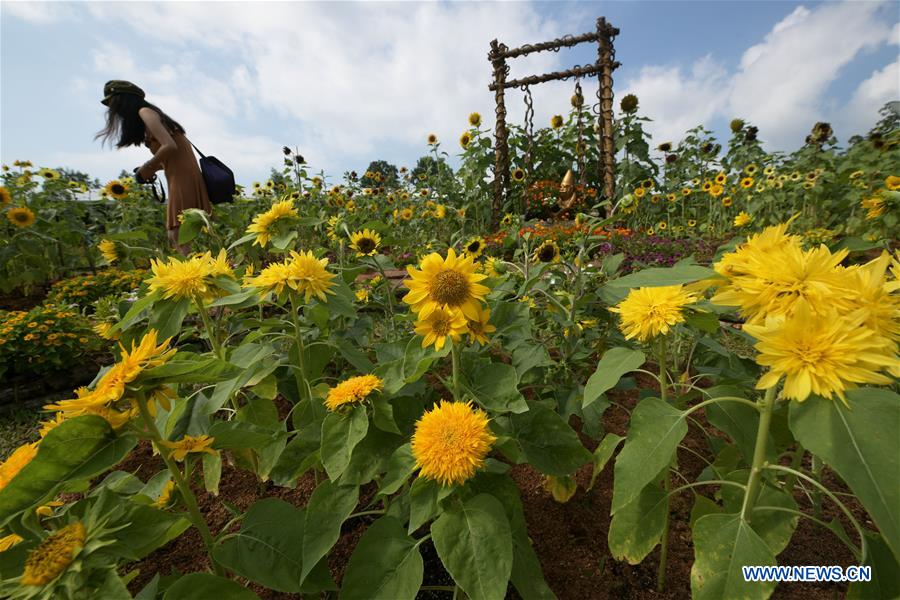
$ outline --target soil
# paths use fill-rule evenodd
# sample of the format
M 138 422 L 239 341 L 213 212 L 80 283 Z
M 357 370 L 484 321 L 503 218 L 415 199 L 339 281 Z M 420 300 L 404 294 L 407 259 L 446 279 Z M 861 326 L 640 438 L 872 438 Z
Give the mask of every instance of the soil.
M 509 473 L 520 489 L 529 535 L 549 586 L 558 597 L 566 600 L 649 599 L 689 599 L 693 551 L 689 523 L 693 496 L 689 490 L 672 498 L 666 592 L 655 591 L 659 547 L 637 566 L 613 560 L 607 544 L 612 494 L 614 460 L 610 460 L 590 491 L 585 491 L 591 477 L 591 465 L 584 466 L 574 475 L 579 489 L 567 503 L 558 503 L 543 487 L 543 476 L 528 465 L 515 465 Z M 222 502 L 230 502 L 242 511 L 262 497 L 275 497 L 298 506 L 305 506 L 317 484 L 314 473 L 305 474 L 294 489 L 259 483 L 251 473 L 224 465 L 219 498 L 206 493 L 199 481 L 193 485 L 201 508 L 213 532 L 221 529 L 231 517 Z M 209 568 L 199 535 L 192 529 L 126 570 L 140 572 L 129 587 L 135 594 L 156 574 L 185 573 Z M 788 547 L 777 557 L 780 565 L 851 565 L 856 563 L 850 551 L 832 535 L 806 519 L 800 522 Z M 707 432 L 692 424 L 678 455 L 679 469 L 693 481 L 710 459 L 705 435 L 722 435 L 706 426 L 702 411 L 695 413 Z M 341 537 L 328 558 L 334 580 L 340 584 L 344 569 L 362 533 L 375 517 L 360 517 L 344 523 Z M 781 600 L 830 600 L 845 596 L 846 583 L 795 583 L 779 585 L 772 597 Z M 147 443 L 141 445 L 117 468 L 133 472 L 144 480 L 163 467 L 161 460 L 153 456 Z M 422 545 L 426 586 L 453 586 L 430 542 Z M 603 416 L 606 431 L 625 436 L 629 414 L 614 405 Z M 630 411 L 637 403 L 637 390 L 609 392 L 610 399 Z M 826 501 L 821 518 L 826 522 L 837 517 L 849 532 L 852 528 L 838 509 Z M 297 596 L 272 591 L 242 580 L 263 599 L 285 599 Z M 840 481 L 826 470 L 825 482 L 832 490 L 848 491 Z M 849 508 L 860 521 L 873 527 L 860 505 L 850 502 Z M 419 599 L 450 598 L 450 592 L 422 591 Z M 802 510 L 809 511 L 812 503 L 798 491 L 795 497 Z M 638 375 L 638 388 L 650 388 L 656 385 L 650 377 Z M 375 493 L 372 484 L 361 489 L 361 506 Z M 593 451 L 598 443 L 582 435 L 583 444 Z M 511 585 L 507 598 L 520 598 Z M 712 487 L 699 490 L 711 497 Z M 573 425 L 579 431 L 581 425 L 573 417 Z

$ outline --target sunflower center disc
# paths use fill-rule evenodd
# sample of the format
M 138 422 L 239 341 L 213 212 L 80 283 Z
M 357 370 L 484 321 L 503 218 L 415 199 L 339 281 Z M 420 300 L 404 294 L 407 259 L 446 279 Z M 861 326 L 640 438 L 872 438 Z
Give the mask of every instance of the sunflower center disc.
M 366 254 L 374 250 L 376 245 L 373 239 L 369 238 L 362 238 L 357 241 L 357 246 L 360 252 Z
M 546 246 L 542 248 L 539 254 L 539 259 L 543 262 L 548 262 L 552 261 L 555 256 L 555 249 L 551 246 Z
M 434 333 L 439 336 L 446 336 L 450 331 L 451 327 L 451 323 L 449 319 L 443 318 L 439 318 L 434 320 L 432 328 Z
M 453 306 L 457 306 L 463 303 L 469 295 L 469 287 L 467 279 L 463 274 L 453 270 L 443 270 L 435 276 L 430 290 L 432 299 L 439 304 Z

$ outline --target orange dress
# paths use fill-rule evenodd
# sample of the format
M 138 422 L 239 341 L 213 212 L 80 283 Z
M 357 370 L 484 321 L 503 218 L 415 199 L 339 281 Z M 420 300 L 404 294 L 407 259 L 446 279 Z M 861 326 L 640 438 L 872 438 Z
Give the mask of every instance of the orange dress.
M 212 208 L 201 172 L 191 144 L 184 134 L 175 132 L 172 136 L 176 144 L 177 150 L 165 158 L 162 164 L 168 187 L 168 196 L 166 224 L 168 230 L 177 229 L 179 225 L 178 217 L 185 209 L 192 208 L 202 209 L 211 215 Z M 145 144 L 155 155 L 161 145 L 148 131 L 145 138 Z

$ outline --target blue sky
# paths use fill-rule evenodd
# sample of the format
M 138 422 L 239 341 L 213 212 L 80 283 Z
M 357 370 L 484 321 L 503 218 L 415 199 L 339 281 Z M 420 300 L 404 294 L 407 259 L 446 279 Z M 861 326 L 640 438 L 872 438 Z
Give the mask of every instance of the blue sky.
M 370 160 L 381 158 L 410 167 L 426 151 L 425 136 L 434 131 L 453 155 L 470 111 L 480 111 L 492 129 L 493 94 L 486 89 L 492 75 L 485 55 L 494 36 L 510 46 L 593 30 L 596 17 L 602 15 L 622 30 L 617 42 L 616 97 L 636 92 L 656 142 L 679 140 L 685 130 L 701 122 L 724 138 L 730 118 L 741 117 L 757 125 L 769 150 L 794 150 L 816 120 L 831 121 L 840 140 L 868 129 L 877 119 L 877 109 L 887 101 L 900 99 L 900 12 L 893 2 L 571 2 L 225 3 L 189 2 L 141 3 L 3 2 L 0 6 L 0 162 L 29 159 L 42 166 L 78 168 L 104 180 L 141 163 L 150 156 L 145 148 L 111 151 L 92 139 L 102 124 L 101 89 L 107 79 L 130 79 L 145 88 L 149 98 L 182 123 L 197 146 L 232 166 L 242 184 L 265 178 L 271 166 L 280 167 L 282 145 L 297 146 L 312 166 L 338 178 L 344 170 L 363 170 Z M 596 46 L 513 60 L 512 77 L 595 61 Z M 535 123 L 545 124 L 553 114 L 567 111 L 572 82 L 535 86 Z M 508 93 L 510 120 L 521 122 L 524 112 L 520 92 Z M 595 80 L 583 84 L 593 93 Z

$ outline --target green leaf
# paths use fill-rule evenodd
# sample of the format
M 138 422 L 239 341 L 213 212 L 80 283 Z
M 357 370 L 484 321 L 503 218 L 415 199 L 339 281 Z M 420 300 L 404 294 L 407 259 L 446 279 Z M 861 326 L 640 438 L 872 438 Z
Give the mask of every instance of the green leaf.
M 267 445 L 283 436 L 283 432 L 276 431 L 241 421 L 233 420 L 229 421 L 217 421 L 210 427 L 208 435 L 214 438 L 213 445 L 214 449 L 241 448 L 260 448 Z
M 698 519 L 708 514 L 717 514 L 722 512 L 721 507 L 714 501 L 700 494 L 696 494 L 694 497 L 694 504 L 691 511 L 690 520 L 690 526 L 693 530 L 694 525 Z
M 756 443 L 756 439 L 760 416 L 758 411 L 747 405 L 734 402 L 726 401 L 706 405 L 705 412 L 708 421 L 714 426 L 728 435 L 734 442 L 748 464 L 752 461 Z M 775 453 L 774 443 L 771 436 L 766 437 L 766 457 L 774 458 Z M 710 389 L 713 398 L 719 395 Z M 740 395 L 731 393 L 722 395 Z
M 409 492 L 410 508 L 410 519 L 407 531 L 411 534 L 424 524 L 437 516 L 440 510 L 439 502 L 451 494 L 453 488 L 445 487 L 430 479 L 419 477 L 414 480 Z
M 617 447 L 625 438 L 616 434 L 611 433 L 607 433 L 598 445 L 593 454 L 593 470 L 589 484 L 587 488 L 588 491 L 592 489 L 599 475 L 603 470 Z
M 354 407 L 347 413 L 329 412 L 322 423 L 321 456 L 323 465 L 330 479 L 335 482 L 343 473 L 350 461 L 350 457 L 354 448 L 366 435 L 369 424 L 365 406 L 359 405 Z
M 260 294 L 258 289 L 254 288 L 250 288 L 236 293 L 221 297 L 211 302 L 208 306 L 212 307 L 242 305 L 241 307 L 258 304 Z
M 603 394 L 614 387 L 623 375 L 639 368 L 644 364 L 646 357 L 642 352 L 623 347 L 617 347 L 605 352 L 599 362 L 595 371 L 588 380 L 585 386 L 583 402 L 582 406 L 586 408 L 598 399 Z
M 655 287 L 685 284 L 704 279 L 718 278 L 719 276 L 713 269 L 697 265 L 677 265 L 670 268 L 663 268 L 657 267 L 649 268 L 618 278 L 608 281 L 607 286 L 619 288 Z
M 289 593 L 310 593 L 335 588 L 331 580 L 326 561 L 321 561 L 301 585 L 303 569 L 302 549 L 305 530 L 305 511 L 279 499 L 269 498 L 255 502 L 247 512 L 242 522 L 240 531 L 226 536 L 214 547 L 213 556 L 222 565 L 240 575 L 277 591 Z
M 534 407 L 525 414 L 512 414 L 510 420 L 515 437 L 519 443 L 528 462 L 535 468 L 545 474 L 556 476 L 570 475 L 578 468 L 591 460 L 591 454 L 582 444 L 574 430 L 554 411 L 541 407 Z
M 50 431 L 41 442 L 36 455 L 0 492 L 0 527 L 6 524 L 13 516 L 22 511 L 37 506 L 51 497 L 66 483 L 73 480 L 89 479 L 102 473 L 122 460 L 136 444 L 136 438 L 132 436 L 118 436 L 104 419 L 95 415 L 87 415 L 67 420 Z
M 339 538 L 342 524 L 353 511 L 359 500 L 359 486 L 339 486 L 325 479 L 313 492 L 306 509 L 303 543 L 303 570 L 301 576 L 301 583 L 313 568 L 329 551 Z
M 861 388 L 847 391 L 849 409 L 838 400 L 830 401 L 813 396 L 803 403 L 792 402 L 790 406 L 790 428 L 801 444 L 822 459 L 846 482 L 868 511 L 895 557 L 900 557 L 900 437 L 897 433 L 897 426 L 900 421 L 900 396 L 886 389 Z
M 748 582 L 744 580 L 741 566 L 772 566 L 776 565 L 775 556 L 765 543 L 747 523 L 741 520 L 739 514 L 708 514 L 698 519 L 693 529 L 693 541 L 695 549 L 695 559 L 691 571 L 691 590 L 693 600 L 720 600 L 724 598 L 767 599 L 775 587 L 775 582 Z
M 208 573 L 191 573 L 180 578 L 165 591 L 164 600 L 207 600 L 214 598 L 232 600 L 259 600 L 258 596 L 250 590 L 231 580 Z
M 784 491 L 772 487 L 763 483 L 749 519 L 755 531 L 776 556 L 785 549 L 792 538 L 798 522 L 799 516 L 777 509 L 799 510 L 795 500 Z M 741 511 L 744 498 L 744 491 L 734 486 L 723 486 L 721 493 L 725 513 L 737 513 Z M 749 470 L 745 469 L 727 474 L 725 479 L 746 485 L 749 475 Z
M 528 405 L 518 389 L 518 376 L 516 370 L 513 366 L 502 363 L 493 363 L 487 362 L 474 364 L 471 369 L 464 369 L 463 384 L 466 390 L 474 396 L 477 403 L 489 411 L 496 413 L 512 412 L 521 413 L 528 411 Z
M 612 556 L 617 560 L 624 560 L 633 565 L 639 564 L 659 543 L 662 536 L 668 511 L 667 493 L 660 485 L 662 478 L 658 478 L 644 487 L 636 498 L 613 515 L 609 526 L 608 543 Z M 668 477 L 668 467 L 666 467 L 662 476 Z
M 379 495 L 391 495 L 398 491 L 414 472 L 416 467 L 415 459 L 412 454 L 410 443 L 406 443 L 396 449 L 390 458 L 386 472 L 380 483 Z
M 271 472 L 272 479 L 276 484 L 287 487 L 294 487 L 298 478 L 318 461 L 318 453 L 321 443 L 320 435 L 322 431 L 313 426 L 300 431 L 284 448 Z
M 685 437 L 688 428 L 682 412 L 658 398 L 650 397 L 641 401 L 632 413 L 625 445 L 617 457 L 614 470 L 614 488 L 611 512 L 613 514 L 633 501 L 664 467 L 669 465 L 680 441 Z
M 221 454 L 217 453 L 213 455 L 207 453 L 203 453 L 201 459 L 203 470 L 204 485 L 206 490 L 216 496 L 219 494 L 219 485 L 221 477 L 222 465 Z
M 150 506 L 130 504 L 127 519 L 127 527 L 117 531 L 111 536 L 120 543 L 129 560 L 139 560 L 176 538 L 191 526 L 190 521 L 180 515 L 168 513 Z
M 191 302 L 189 298 L 183 298 L 178 300 L 173 299 L 157 301 L 152 307 L 149 322 L 149 327 L 158 330 L 158 339 L 164 340 L 173 336 L 180 332 L 182 323 L 190 308 Z
M 148 294 L 133 302 L 123 318 L 117 323 L 113 325 L 110 333 L 127 330 L 133 324 L 142 318 L 143 312 L 149 308 L 158 298 L 153 294 Z
M 342 583 L 341 598 L 347 600 L 414 600 L 423 581 L 424 565 L 416 540 L 407 535 L 400 520 L 391 517 L 382 517 L 369 526 L 360 539 L 350 559 Z
M 511 530 L 502 504 L 490 494 L 480 494 L 467 501 L 461 506 L 454 506 L 444 512 L 432 525 L 431 530 L 435 547 L 442 562 L 454 580 L 472 600 L 501 600 L 505 598 L 513 561 L 513 550 Z
M 872 567 L 872 579 L 868 582 L 853 582 L 849 584 L 846 600 L 895 600 L 900 597 L 900 565 L 885 542 L 882 536 L 870 531 L 864 532 L 867 543 L 868 556 L 864 564 Z
M 686 311 L 685 318 L 687 325 L 701 331 L 714 334 L 719 330 L 719 318 L 715 313 L 709 312 L 703 312 L 695 310 Z

